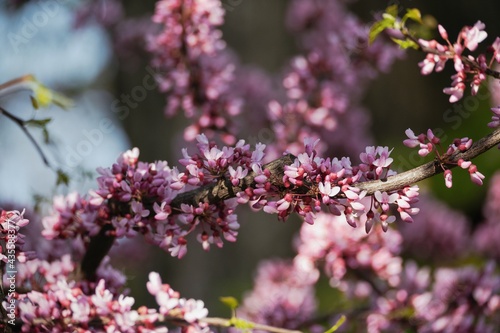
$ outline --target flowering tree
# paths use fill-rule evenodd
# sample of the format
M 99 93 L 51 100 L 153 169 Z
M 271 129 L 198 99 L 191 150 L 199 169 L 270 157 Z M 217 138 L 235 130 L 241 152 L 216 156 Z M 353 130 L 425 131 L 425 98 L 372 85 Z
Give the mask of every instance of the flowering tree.
M 177 163 L 140 161 L 138 147 L 123 153 L 112 166 L 99 168 L 96 187 L 87 194 L 72 193 L 54 198 L 51 212 L 43 217 L 41 236 L 48 241 L 37 248 L 24 249 L 38 236 L 23 234 L 31 227 L 22 210 L 2 210 L 0 218 L 2 234 L 2 326 L 6 331 L 45 332 L 166 332 L 174 326 L 188 332 L 209 331 L 216 327 L 277 332 L 305 331 L 434 332 L 494 332 L 500 325 L 500 278 L 494 262 L 500 258 L 496 244 L 499 176 L 494 177 L 484 208 L 485 222 L 472 233 L 466 217 L 418 190 L 417 182 L 443 173 L 445 186 L 452 187 L 452 169 L 458 167 L 469 173 L 471 182 L 482 186 L 485 177 L 471 160 L 500 143 L 500 107 L 492 107 L 491 133 L 477 140 L 458 137 L 442 148 L 440 138 L 431 130 L 418 135 L 408 128 L 404 145 L 418 149 L 419 156 L 436 155 L 432 161 L 400 173 L 392 168 L 391 148 L 372 145 L 361 101 L 368 81 L 391 68 L 392 62 L 403 55 L 401 49 L 414 49 L 425 54 L 419 65 L 424 76 L 443 70 L 449 59 L 455 69 L 451 86 L 443 90 L 453 104 L 464 96 L 468 84 L 474 96 L 487 78 L 500 79 L 494 65 L 500 62 L 500 37 L 483 54 L 476 51 L 487 36 L 483 22 L 464 27 L 454 40 L 441 25 L 436 26 L 442 41 L 420 37 L 421 31 L 433 29 L 425 25 L 418 10 L 388 7 L 369 28 L 339 1 L 291 0 L 287 21 L 290 29 L 298 39 L 303 53 L 292 59 L 276 91 L 261 88 L 271 80 L 263 74 L 244 72 L 228 49 L 219 30 L 224 20 L 224 8 L 218 0 L 159 0 L 152 19 L 156 28 L 146 39 L 159 87 L 166 97 L 165 115 L 169 117 L 181 112 L 191 121 L 184 131 L 185 142 L 195 141 L 196 149 L 182 149 L 182 157 Z M 267 260 L 258 267 L 254 289 L 244 297 L 241 308 L 233 297 L 222 298 L 233 311 L 229 319 L 209 317 L 203 301 L 183 298 L 155 272 L 150 272 L 146 289 L 156 299 L 157 307 L 140 306 L 124 291 L 126 277 L 110 265 L 108 253 L 122 239 L 143 236 L 144 240 L 181 259 L 196 240 L 205 250 L 238 240 L 238 209 L 243 204 L 286 221 L 293 213 L 305 221 L 295 242 L 296 256 L 290 260 Z M 67 107 L 70 101 L 27 76 L 1 85 L 2 94 L 21 89 L 31 89 L 34 107 L 52 104 Z M 336 293 L 335 310 L 320 314 L 314 288 L 325 276 Z M 256 121 L 274 133 L 274 141 L 249 143 L 240 138 L 246 122 Z M 44 128 L 47 121 L 24 120 L 0 105 L 0 113 L 23 128 L 43 158 L 43 151 L 25 128 L 29 124 Z M 81 11 L 79 25 L 92 16 L 100 18 L 100 5 Z M 68 175 L 58 169 L 59 181 L 67 181 Z M 333 155 L 340 150 L 348 156 Z M 497 80 L 489 88 L 497 89 Z

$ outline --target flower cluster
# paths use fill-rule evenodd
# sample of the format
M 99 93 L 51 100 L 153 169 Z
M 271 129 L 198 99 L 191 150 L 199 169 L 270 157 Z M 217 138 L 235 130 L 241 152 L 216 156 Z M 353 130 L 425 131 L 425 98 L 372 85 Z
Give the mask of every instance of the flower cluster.
M 149 42 L 149 49 L 153 54 L 153 67 L 164 73 L 157 78 L 159 82 L 160 90 L 167 93 L 168 101 L 165 113 L 170 116 L 182 108 L 188 118 L 193 118 L 196 122 L 185 130 L 185 139 L 191 141 L 202 132 L 209 134 L 215 131 L 224 133 L 223 138 L 226 143 L 235 143 L 235 138 L 232 133 L 230 118 L 240 112 L 241 103 L 240 99 L 232 95 L 229 88 L 234 76 L 235 65 L 228 53 L 224 52 L 225 44 L 221 39 L 222 34 L 218 28 L 223 22 L 224 11 L 219 0 L 188 0 L 184 1 L 176 0 L 162 0 L 157 3 L 153 21 L 164 26 L 158 35 L 152 36 Z
M 35 257 L 35 253 L 32 251 L 23 251 L 25 240 L 25 235 L 19 232 L 20 228 L 26 226 L 29 222 L 29 220 L 24 218 L 24 212 L 14 211 L 16 210 L 10 211 L 0 210 L 0 267 L 3 267 L 7 264 L 14 270 L 16 260 L 20 262 L 25 262 Z
M 103 278 L 91 288 L 69 278 L 69 273 L 75 269 L 67 256 L 61 262 L 41 263 L 36 269 L 45 278 L 45 283 L 42 287 L 38 283 L 26 285 L 33 289 L 19 297 L 18 306 L 19 316 L 23 323 L 22 330 L 26 332 L 30 331 L 39 332 L 41 327 L 45 330 L 65 332 L 84 330 L 90 332 L 104 331 L 109 332 L 135 332 L 139 331 L 163 333 L 168 332 L 167 328 L 160 325 L 173 318 L 180 320 L 188 326 L 192 332 L 209 332 L 207 325 L 197 321 L 207 316 L 208 311 L 204 307 L 203 302 L 191 299 L 187 300 L 181 297 L 167 285 L 162 285 L 160 277 L 157 273 L 152 272 L 147 287 L 150 293 L 155 296 L 159 306 L 159 310 L 148 308 L 142 305 L 138 310 L 131 309 L 135 302 L 134 298 L 122 294 L 113 288 L 109 288 L 108 284 Z M 33 266 L 27 269 L 34 275 Z
M 367 317 L 368 332 L 402 331 L 411 328 L 424 332 L 495 332 L 500 324 L 498 314 L 500 310 L 500 277 L 494 274 L 494 264 L 489 264 L 480 269 L 471 266 L 457 269 L 445 268 L 437 269 L 434 273 L 434 279 L 432 285 L 428 269 L 419 269 L 413 264 L 408 264 L 405 269 L 404 278 L 398 288 L 377 300 L 377 309 Z
M 186 236 L 194 230 L 198 230 L 198 240 L 207 251 L 212 243 L 222 247 L 222 238 L 235 242 L 239 225 L 234 212 L 237 202 L 235 198 L 212 204 L 201 202 L 195 205 L 182 203 L 179 207 L 171 207 L 171 202 L 180 192 L 215 183 L 226 176 L 235 186 L 252 170 L 261 174 L 255 181 L 262 179 L 265 184 L 267 179 L 261 168 L 264 146 L 259 144 L 254 151 L 242 140 L 237 143 L 235 147 L 224 147 L 220 149 L 203 135 L 197 137 L 199 154 L 188 155 L 187 149 L 183 151 L 184 156 L 180 161 L 185 170 L 170 168 L 166 162 L 144 163 L 138 161 L 139 152 L 137 148 L 124 153 L 111 168 L 99 168 L 98 189 L 90 192 L 89 197 L 82 197 L 77 194 L 70 194 L 66 198 L 56 197 L 54 204 L 54 213 L 43 220 L 44 229 L 42 233 L 48 239 L 75 237 L 80 236 L 85 239 L 98 233 L 103 225 L 110 224 L 112 229 L 108 234 L 117 237 L 131 237 L 139 233 L 146 235 L 147 240 L 169 251 L 174 256 L 182 257 L 186 252 Z M 248 188 L 253 194 L 266 192 L 258 187 L 254 189 Z
M 453 210 L 429 195 L 421 195 L 418 205 L 420 212 L 414 219 L 414 224 L 399 224 L 398 228 L 403 238 L 403 246 L 404 252 L 412 258 L 429 261 L 436 262 L 448 261 L 460 258 L 467 253 L 470 248 L 470 233 L 469 222 L 466 216 L 457 210 Z
M 285 166 L 285 174 L 283 178 L 285 188 L 304 188 L 306 192 L 297 194 L 287 193 L 279 201 L 270 201 L 266 198 L 260 197 L 261 205 L 265 205 L 264 210 L 269 213 L 277 213 L 280 219 L 286 219 L 290 213 L 294 211 L 304 218 L 307 223 L 313 224 L 315 220 L 315 214 L 321 211 L 321 206 L 326 205 L 332 214 L 343 217 L 351 226 L 356 227 L 361 220 L 365 225 L 366 232 L 370 231 L 374 223 L 379 222 L 386 231 L 388 224 L 396 220 L 391 211 L 390 207 L 396 207 L 403 221 L 412 222 L 412 215 L 418 214 L 418 209 L 411 206 L 418 201 L 418 187 L 407 187 L 390 193 L 377 191 L 372 197 L 366 197 L 366 191 L 361 191 L 356 187 L 356 183 L 371 180 L 384 179 L 396 173 L 389 168 L 393 160 L 387 147 L 367 147 L 364 153 L 360 154 L 361 163 L 356 166 L 351 165 L 350 158 L 322 158 L 317 155 L 315 148 L 317 141 L 306 141 L 306 152 L 298 155 L 293 164 Z
M 175 291 L 167 284 L 162 284 L 161 278 L 159 274 L 155 272 L 151 272 L 149 275 L 149 280 L 147 283 L 147 288 L 150 294 L 154 296 L 159 306 L 159 310 L 158 313 L 166 318 L 181 320 L 186 322 L 188 326 L 187 332 L 202 332 L 207 333 L 211 331 L 205 323 L 199 321 L 208 315 L 208 311 L 204 306 L 203 301 L 199 300 L 181 298 L 179 293 Z M 139 313 L 148 315 L 154 322 L 156 311 L 142 307 L 139 309 Z
M 475 249 L 480 253 L 486 255 L 491 258 L 496 260 L 500 260 L 500 248 L 496 245 L 500 236 L 500 222 L 498 218 L 500 215 L 500 208 L 498 204 L 500 197 L 500 174 L 496 173 L 491 179 L 488 194 L 483 209 L 484 222 L 478 226 L 474 233 L 473 241 Z
M 300 325 L 311 319 L 316 309 L 317 304 L 315 299 L 313 286 L 319 275 L 317 271 L 306 271 L 299 268 L 294 263 L 282 260 L 269 260 L 259 264 L 254 282 L 254 287 L 252 291 L 245 296 L 242 306 L 238 311 L 239 316 L 253 322 L 269 325 L 292 329 L 298 329 Z
M 300 232 L 300 238 L 297 248 L 298 255 L 295 257 L 295 261 L 306 267 L 322 264 L 326 273 L 330 278 L 331 286 L 345 287 L 341 284 L 347 273 L 359 272 L 361 274 L 369 274 L 369 279 L 375 277 L 393 286 L 398 285 L 402 268 L 402 259 L 398 256 L 401 250 L 401 243 L 402 239 L 399 233 L 393 229 L 390 234 L 383 233 L 381 228 L 375 228 L 372 233 L 366 234 L 362 228 L 354 229 L 343 222 L 343 218 L 323 213 L 319 213 L 313 226 L 304 224 Z
M 408 137 L 404 142 L 407 147 L 414 148 L 420 146 L 419 153 L 420 156 L 426 156 L 434 150 L 441 163 L 447 163 L 446 158 L 457 152 L 463 152 L 469 149 L 472 145 L 472 139 L 467 137 L 454 139 L 452 143 L 447 147 L 446 156 L 441 156 L 437 150 L 436 146 L 440 144 L 440 139 L 434 135 L 431 129 L 428 128 L 427 135 L 421 133 L 417 137 L 411 129 L 407 129 L 405 132 Z M 477 166 L 470 161 L 466 161 L 462 159 L 459 159 L 456 164 L 463 169 L 467 169 L 470 175 L 470 178 L 472 182 L 478 185 L 482 185 L 485 177 L 482 173 L 478 171 Z M 452 173 L 451 169 L 444 169 L 443 165 L 445 183 L 448 188 L 452 188 Z
M 392 45 L 388 45 L 381 40 L 369 45 L 367 37 L 368 28 L 339 1 L 303 0 L 296 0 L 291 2 L 287 17 L 287 25 L 292 32 L 298 35 L 301 46 L 304 50 L 305 55 L 293 57 L 282 81 L 288 100 L 283 103 L 274 100 L 269 103 L 268 117 L 276 137 L 276 150 L 281 151 L 287 150 L 297 155 L 300 150 L 302 141 L 307 138 L 320 138 L 322 143 L 318 148 L 319 153 L 327 152 L 327 147 L 335 147 L 335 151 L 347 155 L 352 151 L 359 151 L 371 143 L 365 129 L 368 123 L 368 115 L 360 105 L 360 98 L 364 92 L 368 82 L 376 76 L 378 72 L 387 70 L 395 59 L 402 53 Z
M 426 58 L 419 63 L 422 75 L 427 75 L 434 71 L 438 72 L 442 70 L 448 60 L 453 60 L 455 72 L 457 73 L 452 76 L 452 86 L 444 89 L 444 93 L 450 95 L 449 101 L 452 103 L 456 102 L 462 98 L 464 93 L 469 76 L 473 76 L 470 80 L 471 91 L 472 95 L 476 95 L 482 82 L 487 78 L 486 70 L 493 65 L 493 61 L 500 62 L 500 40 L 499 36 L 490 47 L 493 52 L 492 59 L 488 62 L 485 55 L 481 54 L 475 57 L 471 55 L 464 55 L 464 50 L 475 51 L 480 43 L 486 39 L 487 35 L 484 23 L 479 21 L 473 26 L 464 26 L 458 35 L 457 40 L 453 43 L 449 40 L 447 31 L 440 25 L 438 26 L 441 37 L 446 41 L 446 45 L 441 44 L 434 40 L 427 40 L 419 39 L 419 45 L 427 54 Z

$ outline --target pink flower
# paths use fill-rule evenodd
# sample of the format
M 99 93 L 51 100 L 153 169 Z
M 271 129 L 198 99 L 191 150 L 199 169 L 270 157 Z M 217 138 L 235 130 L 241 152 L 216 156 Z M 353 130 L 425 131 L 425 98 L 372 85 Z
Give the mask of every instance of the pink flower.
M 474 51 L 477 47 L 479 43 L 483 41 L 487 37 L 487 33 L 483 30 L 485 26 L 480 20 L 472 27 L 465 27 L 461 35 L 464 40 L 464 46 L 470 50 L 470 51 Z
M 471 180 L 472 182 L 478 185 L 482 185 L 483 183 L 483 181 L 482 181 L 485 177 L 483 174 L 478 171 L 476 165 L 472 164 L 469 167 L 468 172 L 469 170 Z
M 446 187 L 451 188 L 452 186 L 452 171 L 449 169 L 448 169 L 444 171 L 444 173 L 445 183 Z
M 465 88 L 465 84 L 461 82 L 453 86 L 454 87 L 450 87 L 443 89 L 443 93 L 450 95 L 449 101 L 450 103 L 454 103 L 460 100 L 463 96 Z
M 420 145 L 421 141 L 420 140 L 420 136 L 418 137 L 414 134 L 413 129 L 412 131 L 409 127 L 405 132 L 405 133 L 409 139 L 407 139 L 403 141 L 404 145 L 410 148 L 413 148 L 419 145 Z
M 381 193 L 380 191 L 376 191 L 374 195 L 375 199 L 379 202 L 384 212 L 389 210 L 389 204 L 395 203 L 399 196 L 396 192 L 390 195 L 386 192 Z

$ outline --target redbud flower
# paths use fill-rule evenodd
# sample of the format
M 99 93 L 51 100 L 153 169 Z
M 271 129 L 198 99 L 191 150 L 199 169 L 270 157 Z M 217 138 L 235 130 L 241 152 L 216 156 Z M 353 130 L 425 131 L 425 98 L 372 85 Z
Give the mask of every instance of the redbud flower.
M 470 50 L 470 51 L 474 51 L 477 47 L 479 43 L 483 41 L 487 37 L 487 33 L 483 30 L 486 26 L 480 20 L 472 27 L 467 27 L 462 31 L 461 35 L 464 41 L 464 46 Z
M 407 139 L 403 141 L 404 145 L 410 148 L 413 148 L 421 144 L 420 137 L 417 137 L 414 133 L 409 127 L 405 132 L 405 133 L 409 139 Z
M 448 169 L 444 171 L 444 173 L 445 183 L 446 187 L 451 188 L 452 186 L 452 171 L 449 169 Z
M 478 171 L 476 165 L 472 164 L 471 164 L 468 170 L 469 170 L 470 176 L 472 182 L 478 185 L 482 185 L 483 183 L 483 181 L 482 181 L 485 177 L 483 174 Z
M 438 26 L 438 30 L 441 36 L 444 40 L 448 41 L 448 36 L 447 32 L 443 26 L 439 24 Z

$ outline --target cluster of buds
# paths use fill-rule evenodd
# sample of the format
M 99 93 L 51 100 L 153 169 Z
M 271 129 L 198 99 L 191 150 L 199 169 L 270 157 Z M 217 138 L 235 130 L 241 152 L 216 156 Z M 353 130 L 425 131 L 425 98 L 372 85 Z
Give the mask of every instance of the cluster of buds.
M 448 188 L 452 188 L 452 173 L 451 169 L 444 169 L 444 163 L 447 163 L 446 158 L 457 152 L 466 152 L 472 145 L 472 139 L 467 137 L 454 139 L 447 149 L 446 154 L 442 156 L 437 150 L 437 147 L 440 143 L 440 139 L 435 135 L 431 129 L 428 129 L 427 134 L 422 133 L 417 136 L 411 129 L 407 129 L 405 132 L 409 139 L 404 140 L 404 144 L 408 147 L 412 148 L 419 147 L 419 156 L 427 156 L 430 152 L 434 151 L 444 170 L 445 183 Z M 467 169 L 470 175 L 471 181 L 479 186 L 483 184 L 484 175 L 478 171 L 477 166 L 470 161 L 464 161 L 463 159 L 459 159 L 456 164 L 463 169 Z

